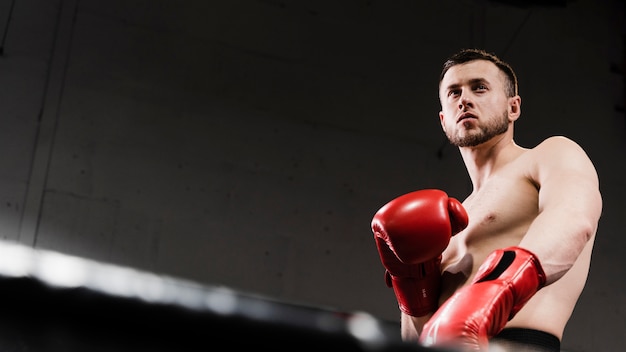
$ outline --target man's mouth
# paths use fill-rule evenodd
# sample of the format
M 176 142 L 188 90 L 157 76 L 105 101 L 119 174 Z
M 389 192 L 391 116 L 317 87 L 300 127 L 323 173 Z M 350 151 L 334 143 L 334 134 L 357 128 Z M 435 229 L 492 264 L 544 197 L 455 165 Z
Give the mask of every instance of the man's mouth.
M 457 123 L 467 119 L 476 119 L 476 116 L 470 113 L 462 113 L 457 120 Z

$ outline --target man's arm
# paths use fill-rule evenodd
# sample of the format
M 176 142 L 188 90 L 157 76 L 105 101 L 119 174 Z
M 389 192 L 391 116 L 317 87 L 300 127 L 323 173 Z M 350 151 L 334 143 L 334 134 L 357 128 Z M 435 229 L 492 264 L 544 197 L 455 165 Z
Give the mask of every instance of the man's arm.
M 596 232 L 602 209 L 602 202 L 596 170 L 586 153 L 575 142 L 563 137 L 552 137 L 540 144 L 535 151 L 538 155 L 532 178 L 538 182 L 539 192 L 539 214 L 533 222 L 519 245 L 535 254 L 539 260 L 546 275 L 546 285 L 553 283 L 564 275 L 572 266 L 587 243 Z
M 401 337 L 403 341 L 409 342 L 418 341 L 419 339 L 419 334 L 422 330 L 425 323 L 432 317 L 433 313 L 423 316 L 419 317 L 411 316 L 403 312 L 402 312 L 400 321 L 401 325 Z
M 394 290 L 402 316 L 401 321 L 401 332 L 404 340 L 417 340 L 417 333 L 426 321 L 437 308 L 440 293 L 441 275 L 440 265 L 442 253 L 447 246 L 451 237 L 463 230 L 469 224 L 467 214 L 461 203 L 440 190 L 426 189 L 408 193 L 393 199 L 378 210 L 374 216 L 371 225 L 375 241 L 382 263 L 385 268 L 385 283 Z M 411 318 L 417 319 L 415 326 Z

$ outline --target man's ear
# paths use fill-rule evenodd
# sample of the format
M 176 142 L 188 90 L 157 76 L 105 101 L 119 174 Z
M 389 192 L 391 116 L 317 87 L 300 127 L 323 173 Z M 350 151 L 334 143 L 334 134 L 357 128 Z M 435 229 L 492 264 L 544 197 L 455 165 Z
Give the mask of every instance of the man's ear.
M 509 107 L 508 111 L 509 119 L 510 121 L 514 121 L 518 119 L 520 117 L 521 113 L 521 98 L 518 94 L 516 96 L 509 98 Z
M 444 116 L 442 111 L 439 112 L 440 123 L 444 132 L 446 132 L 444 121 Z

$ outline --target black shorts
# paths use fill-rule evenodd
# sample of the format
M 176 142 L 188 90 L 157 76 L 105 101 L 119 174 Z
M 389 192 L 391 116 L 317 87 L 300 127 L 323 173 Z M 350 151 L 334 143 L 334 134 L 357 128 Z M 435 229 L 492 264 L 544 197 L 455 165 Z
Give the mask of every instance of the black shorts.
M 560 352 L 560 341 L 556 336 L 542 331 L 522 328 L 505 328 L 497 335 L 491 339 L 493 344 L 501 345 L 507 351 L 549 352 Z

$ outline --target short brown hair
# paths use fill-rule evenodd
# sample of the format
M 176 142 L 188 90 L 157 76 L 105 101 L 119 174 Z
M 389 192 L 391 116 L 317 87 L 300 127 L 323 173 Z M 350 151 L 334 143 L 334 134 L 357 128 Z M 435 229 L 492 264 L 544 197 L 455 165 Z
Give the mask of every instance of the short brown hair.
M 518 95 L 518 84 L 516 74 L 510 65 L 502 60 L 494 54 L 480 49 L 462 49 L 462 50 L 451 56 L 445 61 L 439 80 L 440 85 L 444 76 L 449 69 L 454 66 L 476 60 L 486 60 L 495 64 L 505 75 L 507 79 L 505 89 L 505 93 L 510 97 Z

